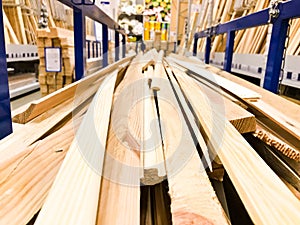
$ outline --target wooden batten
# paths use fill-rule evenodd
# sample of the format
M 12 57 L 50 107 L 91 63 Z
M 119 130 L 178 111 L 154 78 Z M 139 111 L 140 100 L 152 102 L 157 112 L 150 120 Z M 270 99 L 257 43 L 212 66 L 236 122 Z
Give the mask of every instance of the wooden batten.
M 14 164 L 9 173 L 6 179 L 1 182 L 0 189 L 1 202 L 3 205 L 0 210 L 0 224 L 7 224 L 15 225 L 22 224 L 27 224 L 34 215 L 39 211 L 43 204 L 65 156 L 74 137 L 74 135 L 82 119 L 82 116 L 81 116 L 68 123 L 58 131 L 50 135 L 46 138 L 37 142 L 29 147 L 24 149 L 23 153 L 12 159 L 9 164 Z M 1 171 L 4 165 L 2 162 L 1 167 Z
M 103 173 L 96 224 L 100 225 L 105 224 L 109 224 L 116 225 L 120 224 L 129 225 L 136 225 L 140 224 L 140 179 L 143 168 L 140 161 L 142 146 L 142 137 L 143 133 L 142 129 L 143 119 L 143 88 L 141 80 L 143 78 L 142 71 L 142 67 L 147 61 L 142 55 L 138 55 L 132 62 L 125 74 L 124 78 L 115 91 L 110 124 L 108 135 L 107 148 L 104 163 Z
M 217 112 L 213 112 L 215 109 L 209 109 L 207 102 L 206 96 L 195 98 L 193 93 L 200 90 L 194 86 L 190 77 L 177 76 L 179 81 L 190 101 L 196 111 L 202 126 L 205 131 L 211 147 L 218 155 L 249 214 L 253 222 L 257 224 L 280 224 L 284 223 L 293 224 L 297 224 L 300 218 L 298 211 L 300 210 L 300 202 L 296 198 L 282 182 L 279 178 L 257 154 L 229 122 L 228 122 Z M 220 124 L 214 128 L 214 124 Z
M 11 25 L 4 10 L 2 8 L 4 26 L 7 28 L 9 34 L 10 40 L 12 44 L 19 44 L 19 41 L 12 26 Z
M 158 93 L 158 101 L 161 123 L 164 127 L 163 132 L 163 138 L 167 172 L 171 202 L 172 224 L 189 224 L 193 221 L 197 221 L 197 223 L 204 223 L 227 224 L 227 219 L 220 204 L 217 199 L 198 154 L 191 134 L 188 128 L 182 113 L 162 65 L 159 67 L 156 66 L 155 71 L 160 80 L 160 90 Z M 200 143 L 202 149 L 205 149 L 205 143 Z M 167 103 L 164 99 L 168 99 Z
M 215 89 L 211 87 L 211 84 L 204 81 L 200 82 L 201 81 L 194 77 L 195 81 L 195 85 L 197 85 L 202 92 L 207 96 L 210 101 L 211 107 L 215 107 L 219 109 L 219 110 L 225 117 L 240 133 L 244 133 L 253 132 L 256 130 L 256 121 L 254 115 L 250 113 L 235 103 L 238 100 L 232 98 L 225 93 L 220 89 Z M 178 69 L 176 66 L 171 64 L 173 70 L 175 74 L 179 74 L 186 75 L 183 71 Z M 196 91 L 195 95 L 199 94 Z
M 41 224 L 87 224 L 95 224 L 96 220 L 98 200 L 101 182 L 101 177 L 109 122 L 110 112 L 117 74 L 116 71 L 106 78 L 101 86 L 87 112 L 84 119 L 77 132 L 75 138 L 55 180 L 51 190 L 35 223 L 36 225 Z M 96 113 L 99 109 L 102 113 Z
M 100 70 L 100 71 L 93 74 L 62 89 L 39 100 L 32 102 L 26 110 L 22 109 L 21 111 L 17 111 L 13 112 L 13 121 L 19 123 L 26 123 L 44 112 L 52 108 L 69 99 L 72 99 L 76 93 L 79 93 L 77 88 L 83 89 L 86 88 L 98 79 L 102 77 L 106 74 L 118 68 L 118 66 L 123 64 L 127 62 L 132 59 L 132 57 L 128 57 L 121 60 L 116 63 L 112 64 L 105 68 Z
M 200 66 L 193 64 L 180 61 L 179 60 L 172 57 L 168 58 L 183 67 L 190 70 L 198 75 L 203 79 L 204 79 L 220 87 L 228 92 L 241 99 L 247 99 L 251 101 L 254 100 L 261 98 L 261 95 L 247 88 L 223 78 L 222 77 L 208 71 L 204 69 Z

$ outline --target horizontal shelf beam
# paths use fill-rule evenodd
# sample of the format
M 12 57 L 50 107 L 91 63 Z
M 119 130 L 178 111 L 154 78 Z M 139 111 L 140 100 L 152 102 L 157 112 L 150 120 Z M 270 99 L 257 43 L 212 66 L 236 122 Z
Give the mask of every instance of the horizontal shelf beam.
M 91 19 L 100 23 L 103 24 L 107 25 L 107 27 L 111 29 L 116 30 L 120 33 L 124 35 L 125 35 L 125 31 L 120 28 L 119 24 L 115 21 L 97 6 L 93 4 L 90 0 L 85 0 L 83 1 L 87 4 L 85 5 L 81 5 L 75 4 L 70 0 L 59 0 L 59 1 L 68 6 L 74 9 L 75 8 L 81 10 L 82 10 L 83 14 Z
M 229 32 L 230 31 L 236 31 L 246 29 L 263 25 L 267 25 L 269 20 L 269 8 L 267 8 L 262 10 L 240 18 L 212 27 L 197 33 L 193 36 L 197 39 L 202 38 L 209 36 L 217 35 Z M 274 20 L 282 20 L 295 18 L 300 17 L 300 10 L 299 12 L 300 5 L 300 1 L 292 0 L 279 4 L 279 16 Z

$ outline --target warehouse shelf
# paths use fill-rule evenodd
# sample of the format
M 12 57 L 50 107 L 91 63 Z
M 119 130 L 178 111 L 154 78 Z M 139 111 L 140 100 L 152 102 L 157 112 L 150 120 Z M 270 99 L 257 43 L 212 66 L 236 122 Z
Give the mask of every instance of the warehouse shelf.
M 97 6 L 94 5 L 95 1 L 85 0 L 58 0 L 62 3 L 73 9 L 74 30 L 75 36 L 74 34 L 75 54 L 75 68 L 76 80 L 81 79 L 86 73 L 86 55 L 84 51 L 86 48 L 85 21 L 85 17 L 88 17 L 93 20 L 102 24 L 102 53 L 100 54 L 102 57 L 102 66 L 105 67 L 108 65 L 108 29 L 112 29 L 116 32 L 115 39 L 115 61 L 118 61 L 120 57 L 120 45 L 119 34 L 122 34 L 122 57 L 125 58 L 126 46 L 125 47 L 126 41 L 125 33 L 119 26 L 117 22 L 116 22 Z M 1 87 L 0 96 L 0 140 L 11 133 L 12 133 L 12 125 L 10 103 L 10 95 L 8 81 L 7 58 L 13 61 L 15 57 L 21 60 L 27 60 L 31 57 L 35 58 L 37 55 L 35 51 L 28 53 L 29 46 L 23 46 L 24 48 L 28 48 L 25 52 L 17 53 L 7 54 L 5 45 L 3 16 L 1 10 L 0 19 L 0 89 Z M 13 48 L 19 48 L 20 46 L 10 46 Z M 2 0 L 0 6 L 2 9 Z
M 231 71 L 236 73 L 255 78 L 260 79 L 262 84 L 264 73 L 266 69 L 266 64 L 267 56 L 259 54 L 233 54 L 231 69 Z M 300 75 L 299 66 L 300 56 L 287 56 L 286 59 L 284 71 L 281 84 L 292 87 L 300 89 Z M 214 65 L 220 68 L 223 68 L 224 64 L 225 53 L 216 52 L 212 58 L 211 57 L 209 63 Z M 204 60 L 205 58 L 205 54 L 200 52 L 196 55 L 199 59 Z
M 280 80 L 282 62 L 284 57 L 284 53 L 289 21 L 291 19 L 300 17 L 300 1 L 294 0 L 284 2 L 277 2 L 269 8 L 260 11 L 234 20 L 229 22 L 212 27 L 197 33 L 194 36 L 194 43 L 193 54 L 197 55 L 197 42 L 199 38 L 206 38 L 205 63 L 210 63 L 210 54 L 212 37 L 216 35 L 227 33 L 226 49 L 224 57 L 224 62 L 223 69 L 229 72 L 231 72 L 232 67 L 233 53 L 235 34 L 236 31 L 264 25 L 273 24 L 268 56 L 266 62 L 263 87 L 268 90 L 277 93 Z M 289 81 L 288 84 L 294 83 Z M 291 75 L 289 72 L 289 78 Z

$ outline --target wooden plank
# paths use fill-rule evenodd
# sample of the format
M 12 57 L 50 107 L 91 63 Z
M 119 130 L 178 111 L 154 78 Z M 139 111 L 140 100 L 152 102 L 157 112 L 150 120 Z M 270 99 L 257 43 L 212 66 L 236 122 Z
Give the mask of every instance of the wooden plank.
M 16 166 L 12 168 L 8 177 L 1 184 L 0 189 L 1 203 L 3 207 L 0 208 L 0 224 L 7 224 L 15 225 L 22 224 L 27 224 L 35 214 L 39 211 L 43 204 L 49 191 L 62 162 L 69 148 L 74 137 L 75 133 L 82 119 L 81 115 L 75 119 L 75 118 L 58 131 L 50 135 L 46 138 L 37 142 L 28 148 L 25 148 L 23 152 L 16 157 L 9 160 L 13 160 Z M 2 163 L 0 167 L 5 166 Z
M 277 110 L 272 106 L 265 102 L 260 100 L 261 101 L 253 102 L 248 102 L 249 105 L 253 108 L 257 110 L 265 116 L 274 123 L 287 132 L 292 136 L 299 141 L 297 141 L 293 142 L 296 148 L 300 149 L 300 141 L 299 143 L 300 137 L 300 123 L 288 117 L 283 113 L 281 111 Z
M 211 224 L 228 224 L 222 208 L 216 197 L 203 165 L 198 155 L 195 145 L 180 108 L 163 69 L 159 70 L 155 67 L 156 73 L 162 82 L 158 83 L 160 90 L 158 93 L 158 101 L 161 124 L 164 126 L 163 131 L 163 139 L 169 187 L 169 192 L 171 200 L 172 224 L 192 224 L 192 221 L 198 224 L 204 223 Z M 163 99 L 168 99 L 167 102 Z M 203 149 L 205 146 L 201 146 Z
M 284 139 L 284 141 L 293 146 L 299 149 L 299 127 L 300 116 L 299 111 L 300 107 L 296 104 L 285 99 L 262 88 L 239 78 L 228 73 L 224 71 L 219 70 L 218 74 L 223 77 L 234 82 L 244 86 L 260 94 L 263 97 L 256 103 L 252 101 L 246 101 L 244 102 L 252 111 L 260 121 L 270 128 L 280 136 Z M 217 71 L 213 67 L 209 66 L 208 69 Z
M 287 165 L 285 161 L 280 158 L 277 150 L 267 145 L 262 141 L 257 138 L 252 134 L 247 134 L 249 135 L 245 135 L 245 139 L 247 140 L 260 156 L 277 175 L 286 181 L 299 191 L 300 191 L 300 178 L 299 174 L 296 173 L 294 169 Z
M 173 1 L 172 2 L 171 7 L 170 30 L 170 36 L 169 41 L 172 42 L 177 42 L 178 28 L 178 10 L 179 4 L 178 6 L 179 1 L 175 0 Z
M 145 73 L 144 71 L 143 87 L 144 91 L 143 110 L 143 127 L 142 125 L 143 132 L 142 141 L 141 158 L 143 170 L 143 176 L 140 181 L 145 185 L 152 185 L 157 184 L 163 181 L 166 177 L 166 170 L 164 162 L 164 156 L 162 147 L 162 143 L 158 120 L 157 109 L 155 103 L 154 95 L 153 90 L 156 87 L 151 87 L 151 83 L 154 78 L 153 72 L 153 67 L 149 67 Z M 150 65 L 149 62 L 145 65 Z M 148 61 L 153 63 L 155 61 Z M 141 69 L 144 70 L 145 66 Z
M 69 99 L 74 97 L 79 87 L 83 90 L 83 88 L 87 87 L 98 79 L 102 78 L 106 74 L 118 68 L 118 66 L 131 60 L 132 58 L 131 56 L 121 60 L 116 63 L 112 64 L 105 68 L 91 75 L 64 88 L 59 90 L 59 91 L 31 103 L 28 108 L 24 111 L 15 113 L 13 111 L 13 121 L 20 123 L 26 123 L 41 114 L 52 108 Z
M 21 8 L 20 4 L 20 0 L 15 0 L 16 8 L 17 20 L 20 28 L 20 32 L 21 36 L 22 44 L 28 44 L 26 36 L 25 27 L 25 26 L 24 22 Z
M 106 143 L 111 108 L 114 89 L 117 76 L 116 71 L 105 79 L 89 108 L 84 120 L 76 134 L 76 137 L 72 143 L 69 151 L 54 182 L 51 190 L 39 214 L 35 224 L 66 224 L 77 224 L 84 225 L 95 224 L 97 213 L 98 198 L 100 189 L 102 169 Z M 63 191 L 60 187 L 64 187 Z
M 194 93 L 200 90 L 192 84 L 191 78 L 187 77 L 177 76 L 179 82 L 183 88 L 197 114 L 209 141 L 212 149 L 217 153 L 223 164 L 231 180 L 250 216 L 254 224 L 296 224 L 300 219 L 300 214 L 298 213 L 300 209 L 300 202 L 296 198 L 283 183 L 257 154 L 251 147 L 225 118 L 209 106 L 205 95 L 202 95 L 202 98 L 194 98 Z
M 223 77 L 234 82 L 258 93 L 261 95 L 261 100 L 270 105 L 280 112 L 285 114 L 285 116 L 290 118 L 296 121 L 300 121 L 299 107 L 300 106 L 283 98 L 260 87 L 245 80 L 227 72 L 215 67 L 206 65 L 206 68 Z
M 4 20 L 3 22 L 5 27 L 7 27 L 9 34 L 9 35 L 11 39 L 11 43 L 14 44 L 20 44 L 18 39 L 13 28 L 10 23 L 4 10 L 2 8 L 3 20 Z
M 256 130 L 256 121 L 254 115 L 250 113 L 235 103 L 236 99 L 228 99 L 225 93 L 222 92 L 222 90 L 215 90 L 209 86 L 210 85 L 204 82 L 202 83 L 198 79 L 194 77 L 195 83 L 199 88 L 207 97 L 210 101 L 211 107 L 215 107 L 219 109 L 226 118 L 240 133 L 244 133 L 253 132 Z M 180 74 L 184 75 L 185 73 L 174 65 L 175 64 L 170 64 L 175 74 Z M 196 96 L 199 93 L 195 93 Z
M 0 164 L 8 161 L 8 159 L 12 158 L 18 155 L 22 150 L 35 142 L 51 129 L 66 119 L 72 112 L 70 109 L 72 105 L 72 101 L 68 101 L 56 107 L 43 114 L 34 121 L 25 125 L 22 130 L 18 130 L 7 137 L 1 140 L 0 145 Z M 9 175 L 10 167 L 14 167 L 14 165 L 9 165 L 11 166 L 6 165 L 4 170 L 1 170 L 0 173 L 1 181 L 5 179 Z
M 194 133 L 197 143 L 201 146 L 201 150 L 209 168 L 212 172 L 212 167 L 211 165 L 207 147 L 205 142 L 200 132 L 200 130 L 195 120 L 194 121 L 194 116 L 186 101 L 185 97 L 182 92 L 182 91 L 175 78 L 173 75 L 172 70 L 174 70 L 174 68 L 167 68 L 165 67 L 168 77 L 169 80 L 172 84 L 173 91 L 175 91 L 179 102 L 180 102 L 180 105 L 184 111 L 185 115 L 189 118 L 189 124 L 191 127 L 193 133 Z M 175 73 L 179 72 L 180 71 L 175 71 Z
M 220 87 L 228 92 L 232 93 L 236 97 L 238 97 L 242 99 L 246 99 L 253 100 L 261 98 L 261 95 L 247 88 L 230 81 L 231 80 L 224 79 L 224 78 L 206 70 L 194 64 L 184 62 L 180 61 L 179 60 L 172 57 L 167 57 L 172 61 L 173 61 L 179 65 L 182 66 L 187 69 L 198 75 L 202 78 Z
M 143 103 L 143 89 L 141 80 L 142 68 L 145 62 L 146 56 L 138 55 L 132 62 L 127 70 L 124 78 L 115 91 L 109 131 L 108 135 L 107 150 L 104 163 L 102 183 L 100 194 L 98 210 L 97 225 L 106 224 L 117 225 L 121 224 L 128 225 L 136 225 L 140 224 L 140 178 L 143 169 L 140 165 L 140 159 L 142 147 L 142 143 Z
M 90 97 L 94 95 L 98 89 L 103 79 L 101 79 L 93 84 L 94 85 L 84 86 L 79 86 L 76 94 L 77 94 L 75 99 L 70 99 L 66 100 L 62 103 L 52 109 L 45 112 L 26 124 L 21 131 L 13 133 L 4 139 L 0 141 L 0 163 L 14 157 L 19 154 L 22 149 L 32 144 L 48 133 L 50 129 L 51 130 L 55 129 L 60 126 L 64 123 L 72 118 L 73 111 L 77 108 L 86 103 Z M 1 178 L 5 179 L 8 174 L 9 169 L 7 165 L 7 170 L 0 171 Z M 12 167 L 15 165 L 9 165 Z

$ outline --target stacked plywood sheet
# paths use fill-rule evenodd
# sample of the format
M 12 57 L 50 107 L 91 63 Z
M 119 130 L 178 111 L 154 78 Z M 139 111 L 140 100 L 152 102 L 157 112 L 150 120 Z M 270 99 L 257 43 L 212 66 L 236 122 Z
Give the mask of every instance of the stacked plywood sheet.
M 209 178 L 223 180 L 221 170 L 226 171 L 252 222 L 256 224 L 298 224 L 300 203 L 297 198 L 244 138 L 241 133 L 254 133 L 256 129 L 256 122 L 253 115 L 235 103 L 260 110 L 264 109 L 265 117 L 275 120 L 290 136 L 299 137 L 299 125 L 291 119 L 275 117 L 264 100 L 265 94 L 239 84 L 214 73 L 209 72 L 194 59 L 174 56 L 165 59 L 162 52 L 152 50 L 144 54 L 139 54 L 128 64 L 129 58 L 110 65 L 96 73 L 51 94 L 19 111 L 14 117 L 15 122 L 26 123 L 11 135 L 0 141 L 0 218 L 0 224 L 26 224 L 30 221 L 36 224 L 92 225 L 113 224 L 143 225 L 170 224 L 230 224 L 230 211 L 225 213 L 226 204 L 215 191 Z
M 53 92 L 73 82 L 74 78 L 74 49 L 73 32 L 65 29 L 59 28 L 52 28 L 49 30 L 45 29 L 41 30 L 38 30 L 38 37 L 37 41 L 38 47 L 38 54 L 40 59 L 39 72 L 39 81 L 42 95 L 45 95 Z M 61 72 L 47 72 L 45 62 L 45 48 L 49 48 L 51 47 L 57 47 L 61 49 Z

